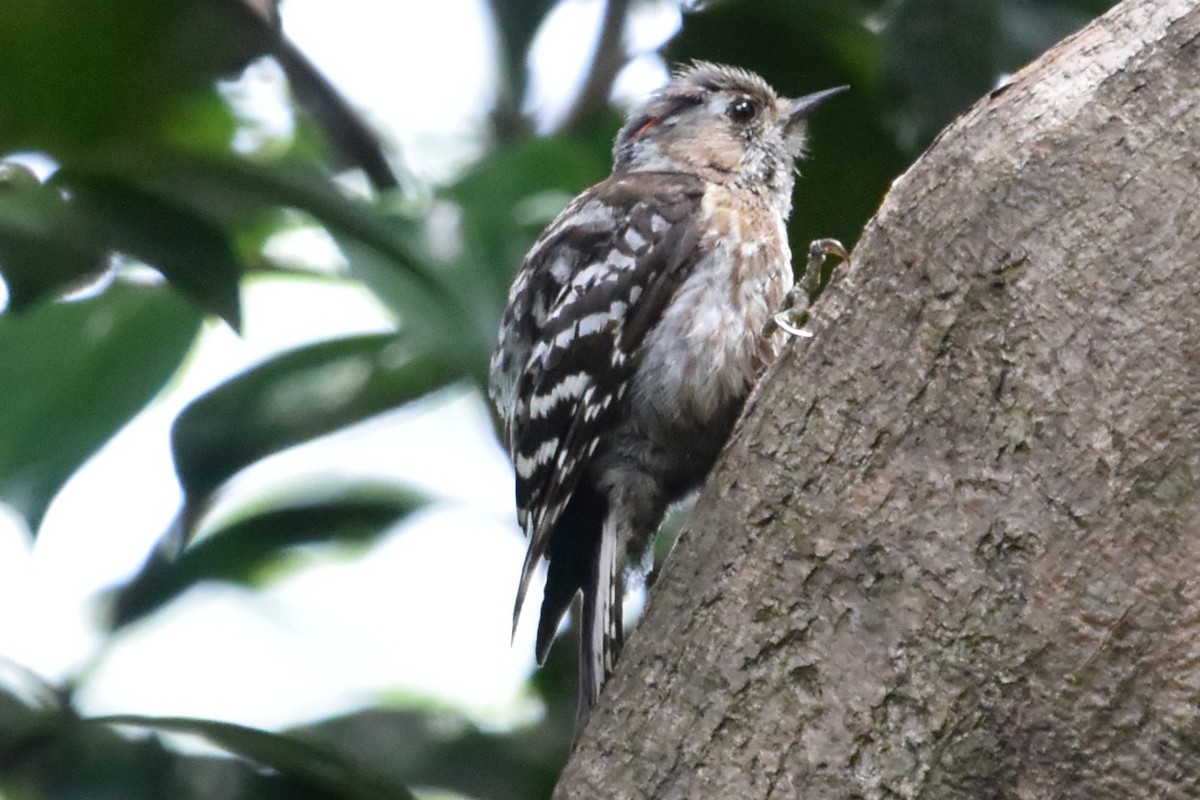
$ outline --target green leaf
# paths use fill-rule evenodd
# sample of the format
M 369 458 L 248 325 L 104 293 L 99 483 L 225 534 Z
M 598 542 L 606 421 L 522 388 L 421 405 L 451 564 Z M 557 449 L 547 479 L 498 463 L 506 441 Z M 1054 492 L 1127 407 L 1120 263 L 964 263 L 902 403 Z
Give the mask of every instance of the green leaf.
M 43 738 L 54 725 L 54 705 L 58 699 L 54 688 L 47 685 L 31 673 L 4 659 L 0 659 L 0 775 L 4 770 L 5 754 L 19 750 L 25 742 Z
M 477 280 L 436 268 L 413 252 L 413 221 L 390 214 L 379 205 L 346 196 L 329 176 L 315 166 L 296 161 L 261 163 L 242 158 L 192 154 L 162 148 L 137 151 L 110 147 L 74 160 L 63 182 L 106 189 L 101 208 L 117 207 L 129 217 L 117 221 L 144 222 L 156 232 L 135 236 L 136 229 L 119 229 L 122 239 L 140 245 L 146 256 L 173 267 L 170 277 L 210 307 L 228 312 L 231 263 L 219 242 L 258 229 L 266 215 L 284 208 L 302 211 L 324 225 L 351 259 L 353 270 L 398 311 L 406 328 L 430 347 L 459 342 L 463 320 L 479 323 L 464 297 L 477 290 Z M 193 235 L 207 246 L 188 262 L 177 246 Z M 204 269 L 206 264 L 223 270 Z
M 87 152 L 103 142 L 150 140 L 163 134 L 173 116 L 192 96 L 212 92 L 214 79 L 236 70 L 269 47 L 274 37 L 268 26 L 241 3 L 198 3 L 187 0 L 72 0 L 69 14 L 54 0 L 0 0 L 0 98 L 0 152 L 26 149 L 50 152 L 59 158 L 71 152 Z
M 8 290 L 10 310 L 25 309 L 35 301 L 102 269 L 108 252 L 87 233 L 87 227 L 78 212 L 66 202 L 57 190 L 39 184 L 35 178 L 16 179 L 20 172 L 9 173 L 15 179 L 0 183 L 0 270 Z M 6 164 L 7 171 L 21 168 Z
M 38 800 L 71 797 L 108 797 L 126 800 L 154 800 L 166 796 L 187 800 L 200 800 L 198 793 L 182 790 L 173 778 L 175 757 L 156 740 L 144 738 L 140 741 L 132 741 L 108 729 L 81 725 L 70 709 L 42 711 L 38 716 L 38 726 L 33 729 L 12 729 L 7 714 L 0 718 L 0 797 Z M 0 689 L 0 709 L 9 710 L 9 696 Z
M 570 726 L 561 731 L 543 721 L 502 733 L 483 731 L 460 713 L 442 710 L 404 709 L 369 709 L 341 718 L 326 720 L 305 731 L 306 738 L 326 744 L 372 771 L 396 782 L 439 789 L 480 800 L 529 800 L 549 797 L 569 750 Z M 563 704 L 563 711 L 570 710 L 570 702 Z
M 236 330 L 240 327 L 239 283 L 244 267 L 235 254 L 228 235 L 212 222 L 173 200 L 155 196 L 128 185 L 119 179 L 69 175 L 65 170 L 59 176 L 69 188 L 73 203 L 103 234 L 108 247 L 136 258 L 155 267 L 182 293 L 194 299 L 200 306 L 224 319 Z
M 24 313 L 0 315 L 0 375 L 4 375 L 3 401 L 0 405 L 0 500 L 22 515 L 35 532 L 48 504 L 70 475 L 164 386 L 188 351 L 202 321 L 195 307 L 164 287 L 132 286 L 118 282 L 95 298 L 72 302 L 45 302 Z
M 329 176 L 314 166 L 297 162 L 261 163 L 242 158 L 205 156 L 172 151 L 141 154 L 124 151 L 109 151 L 95 154 L 86 166 L 90 173 L 123 176 L 135 185 L 160 196 L 173 196 L 216 220 L 236 221 L 250 211 L 259 211 L 264 207 L 289 207 L 307 212 L 335 233 L 354 238 L 379 252 L 444 299 L 448 300 L 437 276 L 411 253 L 391 222 L 376 208 L 364 201 L 350 198 L 341 192 Z
M 232 723 L 190 718 L 117 715 L 89 719 L 90 723 L 109 726 L 134 726 L 165 732 L 197 735 L 232 753 L 293 778 L 297 778 L 329 792 L 330 796 L 350 800 L 416 800 L 407 789 L 364 774 L 345 760 L 324 749 L 285 735 L 272 733 Z
M 112 150 L 93 154 L 87 164 L 76 163 L 73 173 L 121 180 L 154 197 L 172 197 L 172 201 L 217 224 L 245 229 L 248 218 L 259 222 L 266 211 L 285 207 L 305 212 L 326 227 L 351 258 L 356 274 L 389 287 L 387 296 L 401 307 L 404 322 L 432 342 L 451 341 L 457 333 L 458 320 L 470 317 L 454 285 L 443 271 L 436 271 L 410 247 L 412 221 L 393 217 L 376 205 L 345 196 L 325 173 L 313 166 L 295 162 L 264 164 L 245 159 L 204 156 L 168 151 L 145 153 Z M 370 268 L 357 269 L 359 263 L 369 263 Z
M 267 510 L 227 524 L 186 549 L 175 559 L 156 552 L 137 575 L 122 587 L 113 598 L 111 627 L 115 629 L 148 615 L 201 581 L 220 581 L 249 584 L 278 560 L 288 549 L 305 544 L 328 542 L 361 542 L 373 539 L 426 504 L 428 500 L 418 493 L 390 487 L 357 487 L 352 495 Z
M 67 169 L 60 170 L 45 187 L 31 176 L 22 178 L 17 165 L 4 165 L 16 180 L 0 180 L 0 268 L 10 292 L 10 308 L 18 310 L 97 274 L 115 251 L 155 266 L 183 293 L 238 328 L 239 320 L 239 280 L 244 268 L 223 228 L 175 200 L 141 191 L 115 175 L 91 175 Z
M 411 349 L 404 338 L 394 335 L 366 335 L 326 341 L 282 355 L 237 376 L 194 401 L 177 417 L 172 434 L 173 455 L 185 495 L 184 530 L 189 531 L 214 491 L 240 470 L 267 456 L 417 399 L 464 376 L 464 367 L 444 355 Z
M 119 798 L 125 800 L 277 800 L 300 797 L 306 800 L 355 800 L 411 797 L 404 790 L 393 786 L 376 787 L 355 774 L 345 781 L 339 779 L 332 787 L 329 774 L 301 768 L 288 773 L 265 773 L 262 767 L 240 758 L 183 755 L 164 746 L 156 734 L 123 735 L 110 726 L 82 719 L 64 702 L 69 693 L 60 689 L 54 692 L 60 702 L 35 708 L 22 699 L 23 691 L 10 683 L 0 669 L 0 797 L 16 800 L 54 800 L 58 798 Z

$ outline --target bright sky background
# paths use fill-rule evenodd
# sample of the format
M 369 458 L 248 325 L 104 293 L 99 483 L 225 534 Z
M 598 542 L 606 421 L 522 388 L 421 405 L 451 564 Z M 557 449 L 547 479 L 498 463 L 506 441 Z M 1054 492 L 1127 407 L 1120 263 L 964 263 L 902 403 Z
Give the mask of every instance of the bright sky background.
M 390 329 L 391 320 L 366 292 L 354 285 L 295 279 L 251 280 L 244 290 L 245 330 L 241 339 L 217 323 L 209 326 L 184 376 L 76 475 L 51 507 L 32 552 L 15 519 L 0 517 L 0 654 L 52 682 L 86 672 L 78 699 L 82 712 L 199 716 L 276 728 L 359 707 L 382 696 L 413 691 L 461 704 L 485 721 L 504 722 L 524 712 L 518 690 L 532 666 L 533 613 L 527 613 L 514 646 L 509 641 L 511 604 L 524 547 L 513 520 L 511 468 L 494 439 L 482 399 L 464 394 L 436 408 L 428 404 L 388 415 L 339 436 L 283 454 L 247 475 L 228 500 L 304 476 L 391 478 L 424 488 L 445 500 L 358 558 L 317 561 L 263 592 L 247 593 L 228 587 L 200 587 L 146 622 L 133 627 L 97 659 L 96 594 L 134 572 L 179 505 L 168 446 L 169 423 L 186 402 L 209 387 L 276 352 L 334 335 Z M 444 179 L 476 153 L 482 114 L 494 87 L 495 47 L 481 0 L 340 0 L 286 0 L 283 7 L 286 30 L 382 132 L 394 139 L 408 169 L 422 178 Z M 532 107 L 545 127 L 563 113 L 586 60 L 602 6 L 600 0 L 567 0 L 553 13 L 535 48 Z M 631 50 L 641 54 L 618 81 L 617 96 L 640 96 L 665 78 L 665 68 L 652 53 L 679 25 L 675 2 L 644 3 L 632 27 Z M 288 122 L 274 100 L 279 75 L 268 68 L 254 71 L 241 87 L 265 135 L 278 135 Z M 329 250 L 317 236 L 299 237 L 286 249 L 309 256 Z

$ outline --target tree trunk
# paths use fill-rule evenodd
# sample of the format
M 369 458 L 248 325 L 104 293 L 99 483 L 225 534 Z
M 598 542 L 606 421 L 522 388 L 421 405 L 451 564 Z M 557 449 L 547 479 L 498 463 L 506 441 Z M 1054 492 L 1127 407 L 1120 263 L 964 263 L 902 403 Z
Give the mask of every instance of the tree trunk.
M 797 340 L 760 386 L 650 598 L 649 605 L 557 789 L 556 798 L 1197 798 L 1200 784 L 1200 1 L 1129 0 L 1046 55 L 957 121 L 895 185 L 814 313 L 815 339 Z

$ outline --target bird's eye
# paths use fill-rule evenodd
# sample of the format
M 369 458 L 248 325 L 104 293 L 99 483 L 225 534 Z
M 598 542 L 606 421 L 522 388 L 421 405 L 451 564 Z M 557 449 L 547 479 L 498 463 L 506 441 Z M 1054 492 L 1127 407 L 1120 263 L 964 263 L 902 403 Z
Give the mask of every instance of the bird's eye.
M 727 110 L 728 115 L 735 123 L 744 124 L 750 122 L 757 115 L 758 109 L 756 105 L 749 99 L 745 97 L 741 97 L 734 100 L 729 106 Z

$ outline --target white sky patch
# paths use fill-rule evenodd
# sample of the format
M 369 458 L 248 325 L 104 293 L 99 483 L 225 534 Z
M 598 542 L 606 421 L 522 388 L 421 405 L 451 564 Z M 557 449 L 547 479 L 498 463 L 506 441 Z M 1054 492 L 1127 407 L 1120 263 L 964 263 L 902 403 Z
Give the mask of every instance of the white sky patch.
M 616 103 L 627 108 L 645 99 L 654 90 L 666 84 L 669 78 L 669 69 L 662 59 L 656 55 L 643 55 L 631 59 L 618 75 L 614 83 L 612 95 Z
M 539 131 L 549 132 L 559 125 L 569 110 L 593 58 L 605 4 L 602 0 L 564 0 L 548 15 L 533 43 L 531 54 L 531 79 L 525 108 L 537 118 Z M 680 28 L 681 20 L 678 4 L 672 0 L 654 0 L 634 4 L 626 29 L 625 43 L 632 60 L 619 75 L 612 94 L 624 104 L 640 100 L 667 80 L 667 69 L 655 52 Z
M 405 168 L 424 180 L 443 180 L 480 152 L 479 138 L 495 89 L 496 48 L 484 0 L 440 0 L 430 3 L 383 0 L 284 0 L 281 11 L 285 32 L 364 115 L 365 119 L 397 145 Z
M 262 58 L 248 66 L 238 80 L 219 83 L 220 92 L 236 113 L 241 124 L 235 135 L 232 147 L 236 152 L 247 155 L 260 151 L 277 142 L 286 147 L 294 132 L 294 117 L 287 100 L 287 81 L 282 69 L 272 58 Z
M 263 249 L 264 256 L 275 265 L 318 273 L 339 274 L 348 266 L 348 262 L 330 234 L 323 228 L 315 224 L 301 225 L 272 235 L 267 241 Z
M 549 13 L 533 42 L 530 55 L 530 77 L 525 109 L 537 119 L 539 131 L 549 132 L 559 125 L 568 112 L 592 58 L 605 4 L 602 0 L 564 0 Z

